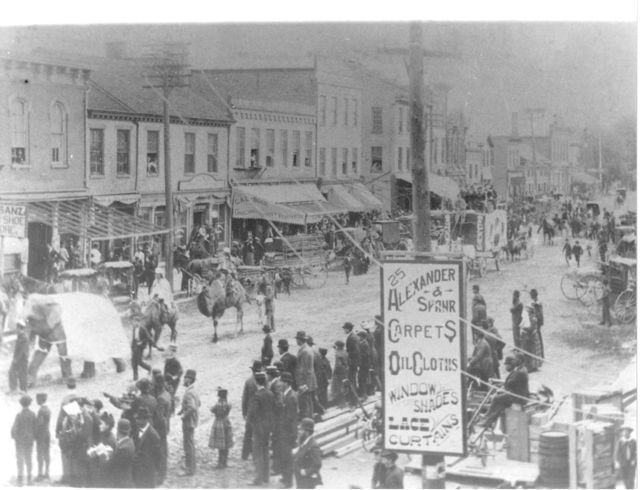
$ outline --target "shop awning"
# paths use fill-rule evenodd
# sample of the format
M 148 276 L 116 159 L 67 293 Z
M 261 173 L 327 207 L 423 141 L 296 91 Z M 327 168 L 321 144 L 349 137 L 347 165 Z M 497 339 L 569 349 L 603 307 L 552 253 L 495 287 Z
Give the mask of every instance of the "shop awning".
M 233 217 L 243 219 L 261 219 L 301 225 L 320 221 L 323 216 L 344 213 L 346 209 L 338 207 L 325 199 L 315 185 L 311 183 L 272 184 L 243 185 L 234 187 L 232 191 L 232 201 Z
M 96 195 L 92 196 L 94 201 L 98 204 L 104 206 L 109 206 L 115 202 L 119 202 L 128 205 L 136 203 L 140 198 L 139 193 L 124 193 L 122 194 Z
M 366 210 L 378 210 L 383 208 L 382 202 L 367 189 L 366 186 L 361 183 L 352 183 L 354 184 L 349 184 L 348 189 L 365 207 Z
M 452 200 L 456 199 L 460 191 L 458 184 L 448 177 L 438 175 L 430 172 L 429 175 L 429 190 L 433 193 L 445 198 Z M 398 179 L 412 184 L 412 174 L 403 172 L 401 173 L 396 173 L 395 176 Z
M 91 240 L 99 240 L 120 239 L 147 236 L 168 233 L 168 229 L 161 228 L 144 219 L 124 213 L 116 209 L 104 206 L 90 199 L 53 202 L 48 201 L 28 202 L 28 221 L 37 221 L 52 225 L 56 222 L 60 234 L 84 235 Z
M 339 207 L 347 210 L 351 212 L 361 212 L 366 210 L 364 204 L 348 191 L 344 185 L 335 185 L 327 186 L 327 198 L 329 202 Z

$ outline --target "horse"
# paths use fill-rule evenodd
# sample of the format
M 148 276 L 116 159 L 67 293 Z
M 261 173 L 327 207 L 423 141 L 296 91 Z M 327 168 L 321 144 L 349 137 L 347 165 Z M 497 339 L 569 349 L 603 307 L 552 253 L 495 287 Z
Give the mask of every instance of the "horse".
M 165 306 L 161 300 L 153 298 L 147 303 L 140 301 L 131 301 L 130 306 L 130 312 L 134 315 L 138 314 L 142 316 L 141 327 L 147 329 L 147 331 L 153 334 L 153 343 L 148 344 L 149 349 L 147 358 L 151 358 L 152 347 L 160 348 L 156 346 L 162 332 L 162 328 L 166 323 L 171 330 L 170 341 L 175 342 L 177 338 L 177 327 L 178 315 L 177 308 L 170 310 Z
M 512 262 L 514 262 L 516 257 L 519 259 L 521 257 L 522 245 L 519 239 L 510 238 L 507 242 L 507 245 L 502 248 L 506 254 L 507 258 Z
M 211 279 L 213 273 L 217 270 L 220 260 L 216 257 L 210 257 L 190 259 L 188 254 L 183 251 L 176 250 L 174 253 L 174 266 L 182 272 L 181 291 L 190 291 L 193 287 L 192 281 L 198 277 L 203 278 Z
M 197 297 L 197 303 L 199 311 L 205 316 L 213 318 L 214 334 L 212 340 L 214 343 L 218 341 L 217 329 L 218 321 L 223 315 L 226 309 L 233 307 L 236 308 L 236 328 L 239 334 L 243 334 L 243 326 L 244 304 L 253 302 L 245 288 L 238 280 L 229 277 L 226 284 L 219 279 L 215 279 L 200 285 L 201 289 Z
M 553 245 L 553 239 L 555 235 L 555 225 L 552 220 L 547 219 L 543 219 L 542 221 L 543 239 L 543 243 L 548 243 L 549 245 Z

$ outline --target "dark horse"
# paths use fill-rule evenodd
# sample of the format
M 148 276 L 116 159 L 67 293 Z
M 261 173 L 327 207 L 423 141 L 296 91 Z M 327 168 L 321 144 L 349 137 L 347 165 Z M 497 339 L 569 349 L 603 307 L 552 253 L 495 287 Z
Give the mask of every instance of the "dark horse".
M 147 357 L 151 357 L 152 346 L 156 346 L 162 332 L 162 328 L 166 323 L 171 329 L 170 341 L 175 342 L 177 338 L 177 325 L 178 317 L 177 308 L 173 310 L 168 310 L 159 299 L 151 299 L 147 305 L 135 301 L 130 304 L 131 313 L 142 315 L 141 326 L 153 335 L 153 343 L 148 343 L 149 351 Z
M 186 251 L 178 249 L 174 253 L 174 266 L 181 271 L 182 275 L 181 286 L 182 291 L 190 291 L 190 281 L 193 279 L 203 278 L 210 279 L 214 276 L 210 275 L 218 268 L 219 260 L 215 257 L 211 257 L 190 259 Z

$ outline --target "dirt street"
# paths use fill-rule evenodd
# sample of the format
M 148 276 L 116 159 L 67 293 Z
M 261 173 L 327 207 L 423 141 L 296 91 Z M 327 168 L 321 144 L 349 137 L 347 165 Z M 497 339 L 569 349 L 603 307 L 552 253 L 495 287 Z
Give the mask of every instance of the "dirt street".
M 253 478 L 252 462 L 240 460 L 243 426 L 240 403 L 243 382 L 249 375 L 252 361 L 259 358 L 263 335 L 261 331 L 255 306 L 249 306 L 245 315 L 245 331 L 243 335 L 235 334 L 235 313 L 232 309 L 225 315 L 219 328 L 220 340 L 217 344 L 211 343 L 212 330 L 211 320 L 200 315 L 192 301 L 181 305 L 181 318 L 178 325 L 178 357 L 185 368 L 195 369 L 199 375 L 195 386 L 202 400 L 200 425 L 196 432 L 198 471 L 195 477 L 179 478 L 182 454 L 180 421 L 177 416 L 173 418 L 170 437 L 170 460 L 166 487 L 218 487 L 223 488 L 246 487 Z M 613 381 L 629 359 L 610 350 L 595 350 L 586 345 L 580 347 L 570 346 L 569 342 L 584 320 L 595 321 L 580 303 L 566 300 L 560 290 L 560 278 L 567 268 L 561 255 L 560 240 L 556 239 L 557 246 L 547 248 L 537 244 L 535 256 L 530 259 L 504 265 L 501 272 L 490 271 L 487 277 L 469 281 L 469 293 L 473 284 L 479 284 L 488 306 L 488 314 L 495 318 L 496 325 L 507 343 L 511 343 L 510 306 L 512 290 L 520 289 L 523 300 L 528 301 L 527 289 L 537 288 L 545 310 L 545 323 L 543 331 L 547 361 L 540 371 L 530 376 L 550 386 L 558 393 L 569 393 L 573 389 Z M 273 335 L 275 345 L 279 338 L 287 338 L 296 352 L 294 336 L 297 330 L 305 330 L 320 347 L 330 347 L 333 341 L 344 336 L 340 325 L 349 320 L 357 326 L 362 322 L 370 321 L 379 310 L 380 271 L 374 266 L 367 275 L 354 277 L 347 286 L 341 273 L 333 272 L 324 288 L 315 290 L 293 290 L 291 296 L 279 296 L 275 308 L 277 330 Z M 217 386 L 227 387 L 232 408 L 230 416 L 234 429 L 235 445 L 229 457 L 230 468 L 224 471 L 213 470 L 217 458 L 207 446 L 212 419 L 209 409 L 215 402 Z M 341 459 L 331 458 L 324 461 L 323 476 L 327 488 L 368 487 L 372 463 L 370 455 L 358 452 Z M 116 375 L 112 365 L 99 366 L 98 376 L 92 380 L 79 380 L 78 392 L 90 397 L 100 397 L 103 390 L 120 395 L 131 381 L 131 370 Z M 0 405 L 0 434 L 4 435 L 1 446 L 9 456 L 5 461 L 4 483 L 10 483 L 14 471 L 13 445 L 8 436 L 13 418 L 19 407 L 17 396 L 2 395 Z M 65 387 L 58 383 L 44 382 L 32 391 L 47 391 L 55 418 Z M 60 459 L 56 439 L 52 443 L 52 475 L 56 480 L 60 474 Z M 11 355 L 4 352 L 0 361 L 0 371 L 7 373 Z M 56 360 L 52 355 L 43 368 L 58 375 L 59 371 L 48 366 L 55 366 Z M 155 351 L 151 365 L 161 367 L 163 355 Z M 161 346 L 169 342 L 169 330 L 162 335 Z M 278 478 L 273 477 L 271 487 L 279 487 Z M 74 366 L 75 374 L 80 372 L 81 366 Z M 2 386 L 7 390 L 6 376 Z

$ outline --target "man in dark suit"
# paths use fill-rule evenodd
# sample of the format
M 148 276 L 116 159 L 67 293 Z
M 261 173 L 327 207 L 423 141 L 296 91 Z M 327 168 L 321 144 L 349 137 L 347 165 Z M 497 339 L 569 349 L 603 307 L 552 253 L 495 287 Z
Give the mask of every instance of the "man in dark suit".
M 146 407 L 142 407 L 137 412 L 135 417 L 138 428 L 138 437 L 135 446 L 135 456 L 133 462 L 133 477 L 136 488 L 155 488 L 157 483 L 160 468 L 161 454 L 161 444 L 160 439 L 157 433 L 150 423 L 151 419 L 151 415 Z
M 354 328 L 353 323 L 347 322 L 342 326 L 343 330 L 347 336 L 345 342 L 348 359 L 348 379 L 353 390 L 349 389 L 348 397 L 349 401 L 352 406 L 357 404 L 357 400 L 355 398 L 354 393 L 358 388 L 356 379 L 357 379 L 358 368 L 360 363 L 360 354 L 359 339 L 353 330 Z
M 306 341 L 313 355 L 313 366 L 316 383 L 316 389 L 312 392 L 313 408 L 313 413 L 316 417 L 324 415 L 325 410 L 324 405 L 320 403 L 318 389 L 319 388 L 318 379 L 323 370 L 323 364 L 322 357 L 316 347 L 312 337 L 308 335 Z
M 186 389 L 183 395 L 181 409 L 179 413 L 182 417 L 183 444 L 185 456 L 185 472 L 180 476 L 191 476 L 195 474 L 196 466 L 194 433 L 199 421 L 198 410 L 201 404 L 198 396 L 195 390 L 194 384 L 196 379 L 196 371 L 192 369 L 188 369 L 184 377 L 184 385 Z
M 298 391 L 299 410 L 302 417 L 313 418 L 313 394 L 317 387 L 317 384 L 314 369 L 314 358 L 312 349 L 306 342 L 306 333 L 303 331 L 298 331 L 296 335 L 296 341 L 299 347 L 296 363 L 295 375 L 295 379 Z
M 504 392 L 501 392 L 494 396 L 490 406 L 489 411 L 483 424 L 485 427 L 491 426 L 501 416 L 505 409 L 510 407 L 514 403 L 523 406 L 526 402 L 525 398 L 529 398 L 528 374 L 526 368 L 522 364 L 522 357 L 507 356 L 504 362 L 504 366 L 508 373 L 503 388 Z
M 293 484 L 293 456 L 292 452 L 296 442 L 298 419 L 298 405 L 297 394 L 292 388 L 293 377 L 287 372 L 283 372 L 279 378 L 285 385 L 285 389 L 283 394 L 281 412 L 278 418 L 276 430 L 277 432 L 279 467 L 282 473 L 282 482 L 285 488 L 291 488 Z
M 403 485 L 404 471 L 397 467 L 395 463 L 398 457 L 397 453 L 386 450 L 382 452 L 381 457 L 382 462 L 385 468 L 384 479 L 380 487 L 386 489 L 401 489 L 405 487 Z
M 251 366 L 252 373 L 249 378 L 245 381 L 242 398 L 242 414 L 245 421 L 245 430 L 243 440 L 242 453 L 241 455 L 243 460 L 247 460 L 251 452 L 252 442 L 251 444 L 252 434 L 252 430 L 248 419 L 249 409 L 253 398 L 258 388 L 255 379 L 255 374 L 261 372 L 263 367 L 261 361 L 254 361 L 252 367 Z
M 27 473 L 27 484 L 30 485 L 32 481 L 32 454 L 34 442 L 36 438 L 36 430 L 37 422 L 35 413 L 31 411 L 29 407 L 32 401 L 31 397 L 27 395 L 23 395 L 20 399 L 20 404 L 22 409 L 16 416 L 11 431 L 11 436 L 15 442 L 16 455 L 18 475 L 17 480 L 18 485 L 21 486 L 23 482 L 25 465 Z
M 366 337 L 366 332 L 362 330 L 357 333 L 359 341 L 360 361 L 358 369 L 358 393 L 360 397 L 366 398 L 369 393 L 371 361 L 371 349 L 368 341 Z
M 289 349 L 289 344 L 287 339 L 279 339 L 278 344 L 278 349 L 280 357 L 280 361 L 283 365 L 282 371 L 286 371 L 290 373 L 293 379 L 293 389 L 297 389 L 295 382 L 295 377 L 296 357 L 288 351 Z
M 323 482 L 319 472 L 322 464 L 322 454 L 319 445 L 313 436 L 314 428 L 314 421 L 308 418 L 304 418 L 300 423 L 298 435 L 298 446 L 295 452 L 294 463 L 294 470 L 297 488 L 312 489 Z
M 616 452 L 616 458 L 619 464 L 621 474 L 626 488 L 628 489 L 635 488 L 637 457 L 637 444 L 635 439 L 631 438 L 632 426 L 625 424 L 621 428 L 622 435 L 617 445 Z
M 110 487 L 115 488 L 130 488 L 134 487 L 133 474 L 133 465 L 136 455 L 136 449 L 133 441 L 130 436 L 131 425 L 128 419 L 119 419 L 117 426 L 117 434 L 116 445 L 108 464 L 108 469 L 107 473 L 111 480 Z
M 269 445 L 270 435 L 274 427 L 275 397 L 266 387 L 266 375 L 263 371 L 255 374 L 255 378 L 257 386 L 257 390 L 251 401 L 247 420 L 251 427 L 252 435 L 252 455 L 256 471 L 256 475 L 251 485 L 258 486 L 269 483 Z
M 164 378 L 161 372 L 157 372 L 154 376 L 155 392 L 157 403 L 156 409 L 152 424 L 159 436 L 161 441 L 162 455 L 160 471 L 160 477 L 159 484 L 163 482 L 166 476 L 168 449 L 167 439 L 170 428 L 170 422 L 172 403 L 172 399 L 165 387 Z

